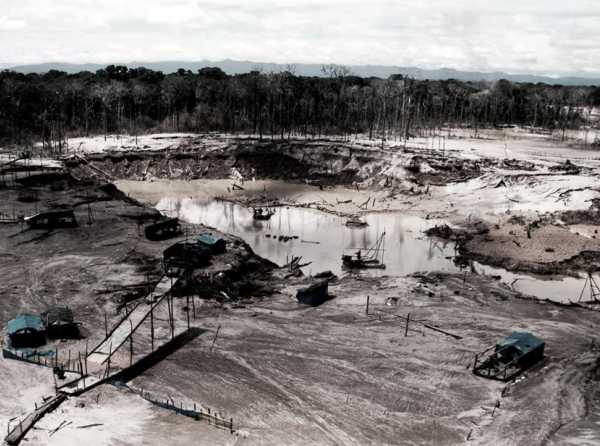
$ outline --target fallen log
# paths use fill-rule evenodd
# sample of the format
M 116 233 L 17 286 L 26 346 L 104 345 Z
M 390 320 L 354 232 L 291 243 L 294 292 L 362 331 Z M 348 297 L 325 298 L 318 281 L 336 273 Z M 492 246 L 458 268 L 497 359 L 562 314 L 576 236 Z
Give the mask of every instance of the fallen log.
M 31 413 L 23 420 L 20 421 L 9 433 L 5 439 L 5 442 L 10 445 L 18 445 L 32 427 L 44 416 L 55 409 L 67 398 L 66 395 L 58 394 L 46 402 Z
M 459 340 L 462 339 L 462 336 L 450 333 L 440 329 L 427 324 L 422 323 L 422 325 L 426 328 L 454 338 L 455 339 Z

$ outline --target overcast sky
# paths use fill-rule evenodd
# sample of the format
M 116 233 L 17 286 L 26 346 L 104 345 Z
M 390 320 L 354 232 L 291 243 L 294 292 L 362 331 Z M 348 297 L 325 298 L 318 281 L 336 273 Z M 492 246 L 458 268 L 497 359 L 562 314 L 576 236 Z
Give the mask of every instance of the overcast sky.
M 427 68 L 449 67 L 464 70 L 497 70 L 554 74 L 600 72 L 600 0 L 364 0 L 360 1 L 215 0 L 0 0 L 0 65 L 46 62 L 113 62 L 175 60 L 221 60 L 227 58 L 260 62 L 406 65 Z

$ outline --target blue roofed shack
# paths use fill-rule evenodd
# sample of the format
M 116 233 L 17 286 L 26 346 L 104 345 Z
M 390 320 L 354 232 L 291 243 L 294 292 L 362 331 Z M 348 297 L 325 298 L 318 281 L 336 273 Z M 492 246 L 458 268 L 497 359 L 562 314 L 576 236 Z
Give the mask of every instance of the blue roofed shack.
M 7 323 L 7 332 L 12 348 L 26 348 L 37 347 L 46 344 L 46 337 L 45 328 L 42 320 L 39 316 L 27 314 L 21 314 Z
M 526 368 L 536 363 L 542 359 L 544 354 L 545 342 L 529 332 L 513 332 L 507 337 L 496 344 L 495 351 L 503 358 L 503 362 L 508 363 L 514 361 L 522 368 Z
M 203 233 L 197 237 L 197 241 L 202 245 L 210 249 L 212 254 L 219 254 L 225 252 L 226 248 L 226 241 L 222 238 L 216 237 L 209 233 Z

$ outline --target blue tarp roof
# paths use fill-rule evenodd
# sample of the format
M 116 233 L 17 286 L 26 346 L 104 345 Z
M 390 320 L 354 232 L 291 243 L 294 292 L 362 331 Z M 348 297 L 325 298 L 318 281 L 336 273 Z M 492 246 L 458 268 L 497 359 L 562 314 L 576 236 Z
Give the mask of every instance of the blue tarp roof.
M 526 353 L 546 344 L 543 341 L 532 334 L 528 332 L 514 332 L 509 336 L 498 343 L 496 348 L 499 349 L 508 347 L 512 346 L 518 349 L 523 353 Z
M 213 245 L 220 241 L 225 241 L 221 238 L 219 238 L 212 235 L 212 234 L 205 233 L 198 236 L 197 239 L 199 242 L 208 245 Z
M 25 329 L 32 329 L 38 331 L 43 331 L 44 327 L 43 323 L 40 317 L 35 315 L 25 314 L 21 314 L 14 319 L 10 320 L 7 325 L 7 330 L 9 335 L 10 335 Z

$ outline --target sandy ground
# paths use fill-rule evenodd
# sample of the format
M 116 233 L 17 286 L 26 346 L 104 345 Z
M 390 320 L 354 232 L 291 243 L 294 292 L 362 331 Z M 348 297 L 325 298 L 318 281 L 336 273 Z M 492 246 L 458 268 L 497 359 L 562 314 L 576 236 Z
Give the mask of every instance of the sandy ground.
M 524 299 L 493 278 L 471 274 L 431 274 L 423 276 L 370 278 L 351 274 L 329 287 L 334 298 L 316 309 L 297 305 L 294 293 L 305 279 L 271 280 L 275 293 L 269 297 L 252 296 L 236 306 L 204 300 L 191 324 L 202 329 L 202 334 L 130 383 L 159 395 L 208 407 L 234 419 L 238 436 L 155 407 L 125 390 L 106 385 L 82 397 L 71 399 L 45 418 L 28 437 L 30 444 L 145 444 L 352 445 L 416 445 L 499 444 L 503 445 L 592 444 L 600 442 L 600 431 L 597 327 L 600 313 Z M 397 173 L 395 190 L 377 186 L 327 187 L 267 180 L 245 181 L 245 191 L 231 192 L 232 179 L 177 182 L 162 180 L 140 183 L 120 181 L 118 187 L 152 205 L 170 193 L 210 200 L 216 195 L 241 200 L 263 195 L 301 204 L 314 203 L 330 212 L 353 214 L 365 212 L 408 212 L 464 224 L 471 218 L 485 218 L 491 228 L 485 251 L 517 258 L 549 261 L 595 245 L 593 223 L 585 227 L 542 226 L 528 239 L 521 225 L 507 226 L 506 221 L 516 213 L 530 220 L 552 211 L 586 209 L 595 196 L 597 158 L 588 150 L 558 144 L 554 139 L 527 135 L 524 142 L 456 138 L 456 148 L 447 140 L 446 150 L 465 159 L 513 156 L 537 163 L 533 170 L 507 169 L 489 163 L 475 179 L 437 186 L 415 185 L 412 193 L 405 187 L 405 156 L 400 156 L 386 167 Z M 0 319 L 2 325 L 19 311 L 41 311 L 56 301 L 72 307 L 91 345 L 103 338 L 105 311 L 111 325 L 118 319 L 117 300 L 128 296 L 124 287 L 145 284 L 147 274 L 155 275 L 162 250 L 174 241 L 152 242 L 145 240 L 134 217 L 149 210 L 94 190 L 92 223 L 87 225 L 89 189 L 77 184 L 74 190 L 41 192 L 40 203 L 19 203 L 16 190 L 0 189 L 2 202 L 18 214 L 29 215 L 38 207 L 74 206 L 81 227 L 71 230 L 25 231 L 18 225 L 0 225 L 0 272 L 4 278 Z M 545 362 L 510 385 L 473 376 L 470 369 L 474 356 L 514 330 L 532 331 L 547 342 Z M 3 393 L 17 395 L 0 403 L 1 423 L 32 409 L 33 402 L 52 392 L 52 378 L 47 370 L 3 359 L 1 369 Z M 354 141 L 375 154 L 363 169 L 367 173 L 395 150 L 392 142 L 380 152 L 376 142 Z M 154 136 L 143 144 L 160 151 L 191 135 Z M 548 170 L 567 159 L 592 169 L 572 176 Z M 78 146 L 80 151 L 107 151 L 99 137 Z M 134 341 L 138 356 L 147 348 L 148 328 L 144 327 Z M 222 268 L 240 261 L 243 252 L 234 250 L 219 260 Z M 175 302 L 178 327 L 185 323 L 185 298 Z M 119 151 L 129 150 L 132 139 L 111 142 Z M 63 344 L 63 349 L 84 350 L 84 340 Z M 217 137 L 204 143 L 212 150 L 227 142 Z M 459 336 L 460 340 L 426 328 L 425 323 Z M 376 200 L 367 210 L 356 206 L 369 198 Z M 127 354 L 122 350 L 114 361 L 126 364 Z M 366 296 L 371 297 L 370 314 L 365 314 Z M 394 306 L 384 304 L 389 297 L 398 298 Z M 164 327 L 158 327 L 160 337 L 169 337 Z M 64 420 L 71 423 L 50 435 Z M 406 331 L 405 317 L 410 313 L 412 322 Z M 496 187 L 503 178 L 506 186 Z
M 529 238 L 527 234 L 527 227 L 522 225 L 506 224 L 498 228 L 492 227 L 488 234 L 478 236 L 466 243 L 465 248 L 471 253 L 483 258 L 508 259 L 516 264 L 524 264 L 521 268 L 514 264 L 508 269 L 524 269 L 526 264 L 539 263 L 563 262 L 576 256 L 583 251 L 600 251 L 600 240 L 581 235 L 563 226 L 549 225 L 531 229 Z
M 36 445 L 148 445 L 169 444 L 173 442 L 180 444 L 194 444 L 199 437 L 208 444 L 232 445 L 238 437 L 222 430 L 213 428 L 202 422 L 196 422 L 157 407 L 134 394 L 106 385 L 81 397 L 69 399 L 56 410 L 42 419 L 36 426 L 35 430 L 27 436 L 27 444 Z M 62 423 L 66 423 L 60 429 L 53 433 Z
M 424 282 L 411 278 L 359 281 L 348 277 L 330 289 L 335 298 L 318 308 L 303 308 L 294 303 L 294 286 L 284 288 L 279 296 L 242 309 L 204 313 L 196 323 L 211 330 L 221 327 L 214 350 L 210 351 L 210 338 L 201 337 L 136 380 L 149 389 L 172 387 L 171 393 L 199 400 L 232 416 L 247 435 L 243 444 L 463 444 L 468 436 L 479 444 L 495 444 L 501 437 L 505 444 L 541 444 L 553 434 L 559 419 L 580 420 L 585 416 L 584 392 L 580 389 L 597 356 L 589 351 L 597 315 L 516 299 L 504 288 L 472 275 L 433 278 Z M 547 366 L 526 376 L 501 397 L 505 384 L 472 376 L 469 368 L 475 354 L 512 330 L 531 330 L 548 341 Z M 459 341 L 414 323 L 405 338 L 403 318 L 408 312 L 415 321 L 431 323 L 463 338 Z M 371 295 L 370 315 L 365 315 L 366 293 Z M 397 296 L 397 306 L 385 306 L 385 299 Z M 530 423 L 514 424 L 515 417 L 529 417 Z M 491 416 L 491 412 L 499 399 L 502 406 Z M 551 399 L 538 397 L 543 393 L 553 395 Z
M 76 184 L 55 192 L 46 187 L 39 187 L 39 201 L 35 203 L 24 203 L 17 200 L 18 192 L 12 189 L 0 189 L 1 202 L 17 215 L 29 215 L 45 209 L 61 207 L 74 207 L 79 227 L 50 230 L 30 230 L 22 224 L 0 224 L 0 272 L 3 282 L 0 292 L 0 324 L 4 327 L 7 321 L 22 312 L 39 313 L 56 304 L 69 306 L 82 326 L 81 330 L 85 338 L 81 340 L 54 341 L 50 344 L 52 349 L 57 349 L 60 361 L 65 361 L 89 350 L 104 337 L 105 313 L 109 328 L 121 318 L 124 310 L 119 306 L 124 299 L 131 299 L 144 294 L 148 280 L 158 280 L 161 252 L 175 241 L 153 242 L 146 240 L 137 221 L 141 215 L 155 215 L 153 211 L 115 197 L 99 189 L 97 185 Z M 5 427 L 9 419 L 26 414 L 42 402 L 42 397 L 54 394 L 54 382 L 49 369 L 2 358 L 0 370 L 3 393 L 12 397 L 3 399 L 0 405 L 1 423 Z M 141 444 L 135 439 L 128 443 L 128 428 L 123 431 L 114 428 L 98 438 L 98 444 Z M 230 254 L 222 258 L 225 268 L 231 268 L 243 247 L 230 244 Z M 151 432 L 152 421 L 136 430 L 143 437 Z M 112 417 L 115 424 L 119 418 L 113 418 L 110 407 L 99 417 L 104 420 Z M 158 444 L 162 441 L 149 436 L 142 444 Z M 131 409 L 131 416 L 143 412 L 139 405 Z M 87 201 L 89 201 L 92 218 L 90 223 Z M 44 438 L 36 444 L 48 444 Z M 163 441 L 169 438 L 166 429 Z M 75 418 L 86 416 L 74 414 Z

